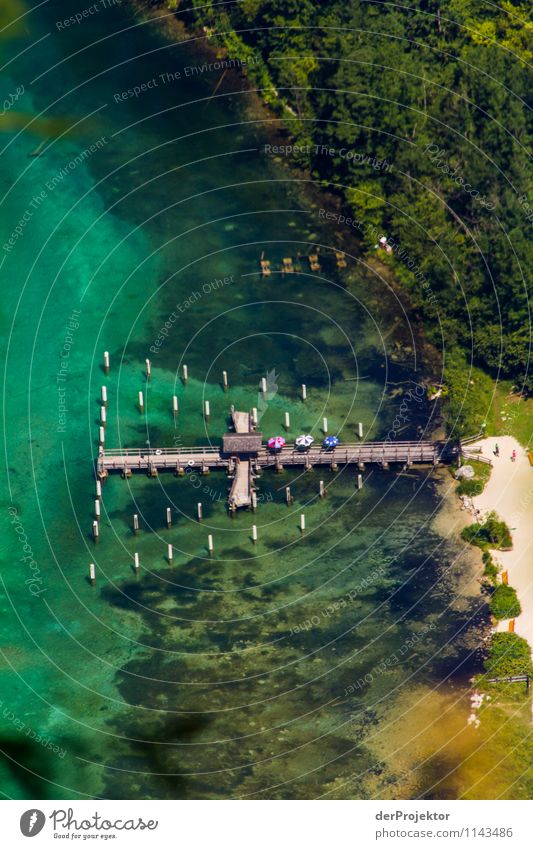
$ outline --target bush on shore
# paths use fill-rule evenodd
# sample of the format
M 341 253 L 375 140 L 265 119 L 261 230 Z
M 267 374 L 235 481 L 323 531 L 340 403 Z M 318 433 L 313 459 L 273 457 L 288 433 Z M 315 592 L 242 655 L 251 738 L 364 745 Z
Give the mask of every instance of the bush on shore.
M 496 512 L 491 512 L 483 523 L 475 523 L 463 529 L 461 533 L 462 539 L 481 548 L 493 548 L 503 550 L 508 550 L 512 548 L 512 539 L 510 531 L 506 523 L 498 518 Z
M 530 648 L 526 640 L 514 633 L 502 632 L 493 635 L 488 655 L 484 662 L 485 674 L 489 677 L 503 677 L 524 674 L 533 676 L 533 665 L 531 659 Z
M 521 612 L 521 606 L 514 588 L 504 584 L 500 584 L 492 594 L 489 605 L 491 614 L 498 620 L 510 619 L 519 616 Z
M 489 551 L 484 551 L 482 557 L 482 561 L 484 565 L 484 577 L 486 577 L 488 582 L 496 587 L 497 582 L 497 578 L 499 573 L 498 567 L 494 561 Z

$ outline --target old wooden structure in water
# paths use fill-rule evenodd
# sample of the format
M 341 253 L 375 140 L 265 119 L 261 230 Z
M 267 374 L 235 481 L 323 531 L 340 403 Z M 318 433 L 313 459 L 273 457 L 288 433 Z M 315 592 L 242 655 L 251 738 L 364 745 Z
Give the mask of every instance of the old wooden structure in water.
M 415 464 L 435 466 L 448 462 L 456 455 L 458 449 L 447 442 L 413 441 L 343 443 L 330 450 L 318 445 L 301 451 L 295 444 L 287 444 L 277 451 L 269 450 L 263 440 L 262 434 L 256 431 L 252 414 L 232 410 L 233 431 L 226 433 L 219 448 L 210 446 L 206 447 L 101 449 L 97 460 L 97 478 L 102 481 L 112 472 L 128 477 L 135 472 L 143 472 L 155 477 L 161 472 L 173 472 L 177 475 L 184 475 L 187 469 L 193 468 L 206 475 L 211 469 L 224 469 L 233 480 L 227 502 L 231 511 L 244 507 L 256 508 L 254 477 L 263 469 L 282 471 L 285 466 L 311 470 L 314 466 L 328 467 L 335 471 L 342 467 L 354 465 L 362 471 L 368 463 L 387 469 L 392 464 L 407 468 Z

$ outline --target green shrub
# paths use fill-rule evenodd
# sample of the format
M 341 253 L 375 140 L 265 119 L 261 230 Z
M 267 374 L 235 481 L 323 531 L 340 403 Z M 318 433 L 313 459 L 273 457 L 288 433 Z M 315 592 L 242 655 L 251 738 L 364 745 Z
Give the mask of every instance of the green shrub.
M 533 668 L 529 646 L 526 640 L 513 633 L 504 632 L 493 635 L 488 655 L 484 662 L 485 673 L 489 677 L 502 677 L 522 674 L 533 675 Z
M 484 565 L 484 575 L 488 580 L 491 584 L 496 585 L 496 582 L 499 571 L 497 566 L 492 557 L 489 551 L 484 551 L 482 556 L 482 560 Z
M 458 483 L 457 494 L 473 497 L 480 495 L 490 477 L 492 469 L 490 465 L 469 458 L 463 464 L 467 464 L 472 467 L 475 473 L 475 477 L 471 479 L 461 478 Z M 453 463 L 449 468 L 452 475 L 455 475 L 459 466 Z
M 502 584 L 500 584 L 493 593 L 490 602 L 490 612 L 497 620 L 513 618 L 520 615 L 521 611 L 521 606 L 517 596 L 516 591 L 513 587 Z
M 484 482 L 476 479 L 468 479 L 462 478 L 457 489 L 457 494 L 473 497 L 480 495 L 484 487 Z
M 491 512 L 483 523 L 475 523 L 463 529 L 461 533 L 462 539 L 481 548 L 512 549 L 512 539 L 510 531 L 505 522 L 499 520 L 495 512 Z

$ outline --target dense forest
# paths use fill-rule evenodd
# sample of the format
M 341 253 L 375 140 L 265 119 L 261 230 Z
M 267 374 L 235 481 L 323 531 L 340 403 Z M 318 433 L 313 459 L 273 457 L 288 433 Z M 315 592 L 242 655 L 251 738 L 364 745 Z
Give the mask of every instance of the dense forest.
M 479 366 L 492 375 L 511 378 L 519 388 L 533 393 L 533 378 L 528 364 L 531 338 L 528 293 L 532 293 L 533 255 L 533 202 L 531 178 L 531 111 L 533 44 L 532 5 L 526 0 L 506 0 L 497 4 L 481 0 L 413 0 L 408 4 L 362 0 L 242 0 L 226 3 L 191 0 L 181 4 L 167 0 L 187 25 L 202 31 L 233 58 L 250 63 L 246 73 L 270 105 L 283 115 L 294 140 L 303 148 L 298 163 L 309 169 L 316 180 L 341 194 L 345 208 L 358 222 L 364 250 L 372 251 L 378 233 L 386 234 L 395 249 L 384 258 L 409 290 L 434 343 L 447 349 L 447 381 L 461 380 L 466 362 Z

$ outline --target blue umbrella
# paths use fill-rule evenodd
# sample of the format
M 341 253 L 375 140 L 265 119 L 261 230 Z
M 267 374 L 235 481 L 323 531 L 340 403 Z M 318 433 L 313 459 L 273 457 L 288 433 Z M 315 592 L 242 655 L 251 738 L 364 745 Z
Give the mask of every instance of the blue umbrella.
M 323 442 L 323 447 L 328 450 L 335 448 L 339 444 L 340 440 L 335 436 L 326 436 Z

